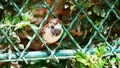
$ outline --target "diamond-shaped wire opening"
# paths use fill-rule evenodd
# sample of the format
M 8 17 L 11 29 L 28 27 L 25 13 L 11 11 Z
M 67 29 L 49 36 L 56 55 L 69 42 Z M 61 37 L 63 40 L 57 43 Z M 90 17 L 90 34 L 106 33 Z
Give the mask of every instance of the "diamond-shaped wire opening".
M 111 48 L 113 47 L 109 44 L 109 42 L 108 43 L 104 36 L 100 32 L 98 29 L 100 29 L 103 24 L 106 20 L 108 18 L 109 14 L 111 12 L 111 9 L 113 9 L 113 7 L 112 8 L 110 8 L 110 10 L 107 13 L 104 19 L 102 20 L 102 22 L 101 22 L 100 26 L 98 28 L 93 24 L 93 21 L 87 16 L 87 14 L 83 11 L 84 15 L 85 15 L 85 17 L 87 17 L 88 20 L 92 26 L 94 27 L 95 30 L 98 32 L 98 34 L 101 36 L 101 38 L 106 42 L 107 45 Z M 79 4 L 76 3 L 79 6 Z M 94 33 L 94 34 L 96 34 Z M 93 35 L 95 37 L 95 36 Z M 117 2 L 117 1 L 116 1 Z M 113 5 L 114 6 L 114 5 Z M 80 8 L 80 7 L 79 7 Z M 86 48 L 86 47 L 85 48 Z

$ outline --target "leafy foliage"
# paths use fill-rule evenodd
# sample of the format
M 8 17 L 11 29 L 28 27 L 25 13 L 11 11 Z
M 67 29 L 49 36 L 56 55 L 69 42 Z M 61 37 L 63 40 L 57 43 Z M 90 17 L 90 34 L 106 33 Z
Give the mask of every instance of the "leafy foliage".
M 97 68 L 95 67 L 99 68 L 103 68 L 105 67 L 112 68 L 116 68 L 120 67 L 119 62 L 120 62 L 120 58 L 118 56 L 120 55 L 112 56 L 105 56 L 104 51 L 105 53 L 105 48 L 107 48 L 103 45 L 102 45 L 98 47 L 96 53 L 92 55 L 83 53 L 80 51 L 77 53 L 76 58 L 79 63 L 80 61 L 80 67 L 86 68 L 84 67 L 93 68 Z

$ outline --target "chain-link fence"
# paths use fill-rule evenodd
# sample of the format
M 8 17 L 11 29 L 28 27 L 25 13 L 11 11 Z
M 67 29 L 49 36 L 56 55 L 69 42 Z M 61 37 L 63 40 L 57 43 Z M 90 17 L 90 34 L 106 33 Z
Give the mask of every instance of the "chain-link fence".
M 69 10 L 71 14 L 67 16 L 60 19 L 62 22 L 62 27 L 64 30 L 64 32 L 62 36 L 59 40 L 58 42 L 60 43 L 61 47 L 60 47 L 56 45 L 52 48 L 50 48 L 49 44 L 44 44 L 44 50 L 38 50 L 30 51 L 28 50 L 32 43 L 36 38 L 39 39 L 39 42 L 44 43 L 44 41 L 39 32 L 42 28 L 46 22 L 49 18 L 50 14 L 51 15 L 55 18 L 59 18 L 55 12 L 54 14 L 54 9 L 57 4 L 58 4 L 60 0 L 55 0 L 55 1 L 52 5 L 52 6 L 48 4 L 45 0 L 42 0 L 39 5 L 36 5 L 40 8 L 44 8 L 48 9 L 48 11 L 43 20 L 39 24 L 37 29 L 34 28 L 32 24 L 27 24 L 31 30 L 34 34 L 30 37 L 26 44 L 24 49 L 22 50 L 21 51 L 18 47 L 18 43 L 17 43 L 11 38 L 10 33 L 11 31 L 17 33 L 14 29 L 15 27 L 14 26 L 7 23 L 5 25 L 1 19 L 0 28 L 0 39 L 1 47 L 5 46 L 4 47 L 4 49 L 1 49 L 0 60 L 0 62 L 22 61 L 24 61 L 27 63 L 28 60 L 47 60 L 54 59 L 59 62 L 59 59 L 75 58 L 77 51 L 81 51 L 84 53 L 91 53 L 91 54 L 95 53 L 96 49 L 96 46 L 101 43 L 103 43 L 106 45 L 106 49 L 105 52 L 110 51 L 110 54 L 108 55 L 115 55 L 120 52 L 119 43 L 120 43 L 119 34 L 120 29 L 119 28 L 120 17 L 119 10 L 120 7 L 117 8 L 116 6 L 120 1 L 118 0 L 114 0 L 116 1 L 110 0 L 113 2 L 111 2 L 108 0 L 101 1 L 100 0 L 101 6 L 103 2 L 104 4 L 105 9 L 103 8 L 99 11 L 100 3 L 98 7 L 94 5 L 97 5 L 97 2 L 93 2 L 90 0 L 80 1 L 75 0 L 71 1 L 72 0 L 65 1 L 66 3 L 63 5 L 66 7 L 70 7 L 71 10 Z M 30 10 L 25 10 L 27 6 L 30 2 L 29 0 L 25 0 L 25 2 L 23 2 L 21 6 L 17 5 L 19 4 L 13 0 L 8 1 L 12 4 L 13 10 L 14 8 L 17 13 L 13 16 L 20 16 L 27 11 L 29 11 Z M 17 18 L 14 18 L 12 21 L 14 25 L 18 23 L 16 23 Z M 77 35 L 77 38 L 76 35 L 77 34 L 82 34 L 79 36 Z M 74 29 L 76 30 L 72 32 L 72 29 Z M 102 12 L 101 15 L 101 17 L 99 12 Z M 69 20 L 69 24 L 64 22 L 68 22 Z M 91 7 L 93 8 L 91 12 L 91 8 Z M 116 27 L 116 29 L 112 29 L 115 27 Z M 93 10 L 94 13 L 92 13 Z M 63 19 L 67 18 L 66 19 L 66 20 Z M 114 32 L 115 30 L 116 32 L 116 33 Z M 113 16 L 114 18 L 111 17 Z M 68 24 L 67 26 L 65 25 Z M 114 37 L 115 35 L 115 39 Z

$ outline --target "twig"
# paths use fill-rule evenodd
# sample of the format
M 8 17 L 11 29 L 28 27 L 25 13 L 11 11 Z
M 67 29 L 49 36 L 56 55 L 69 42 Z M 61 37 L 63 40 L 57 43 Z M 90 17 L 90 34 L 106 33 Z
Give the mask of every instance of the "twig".
M 114 21 L 112 25 L 111 24 L 110 29 L 106 38 L 107 41 L 109 35 L 110 35 L 112 28 L 117 22 L 119 20 L 115 20 L 117 21 Z

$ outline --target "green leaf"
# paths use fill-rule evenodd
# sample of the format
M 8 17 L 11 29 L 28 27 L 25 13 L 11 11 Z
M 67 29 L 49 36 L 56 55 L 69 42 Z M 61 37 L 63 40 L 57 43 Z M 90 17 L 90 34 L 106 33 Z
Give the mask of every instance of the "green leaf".
M 15 22 L 18 23 L 20 22 L 20 18 L 18 16 L 14 16 L 13 19 L 15 19 Z M 13 20 L 13 22 L 14 22 L 14 21 Z
M 101 17 L 105 17 L 106 14 L 104 9 L 102 9 L 100 13 Z
M 28 21 L 29 22 L 21 21 L 21 22 L 16 24 L 14 30 L 16 30 L 21 29 L 31 23 Z
M 22 16 L 22 20 L 25 21 L 30 21 L 33 17 L 33 16 L 32 12 L 25 12 L 27 13 L 23 13 Z
M 93 7 L 93 12 L 97 14 L 97 16 L 105 17 L 106 12 L 105 11 L 105 10 L 101 8 L 96 5 Z
M 77 51 L 77 55 L 79 58 L 86 59 L 86 54 L 81 52 L 80 50 L 78 53 Z
M 104 44 L 100 45 L 97 49 L 97 52 L 96 53 L 99 58 L 102 58 L 104 54 L 106 44 Z
M 3 5 L 0 3 L 0 9 L 4 9 Z
M 90 61 L 89 63 L 90 59 L 90 56 L 85 54 L 86 53 L 82 53 L 80 50 L 79 52 L 77 52 L 76 58 L 78 62 L 80 62 L 84 64 L 85 65 L 90 65 Z
M 80 63 L 80 68 L 86 68 L 84 64 Z
M 4 22 L 4 23 L 8 25 L 12 24 L 12 18 L 10 13 L 7 13 L 9 14 L 5 17 Z
M 88 32 L 86 28 L 82 37 L 82 39 L 85 39 L 87 35 Z
M 97 20 L 95 25 L 98 27 L 99 26 L 101 22 L 98 21 Z

